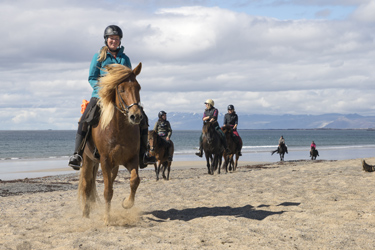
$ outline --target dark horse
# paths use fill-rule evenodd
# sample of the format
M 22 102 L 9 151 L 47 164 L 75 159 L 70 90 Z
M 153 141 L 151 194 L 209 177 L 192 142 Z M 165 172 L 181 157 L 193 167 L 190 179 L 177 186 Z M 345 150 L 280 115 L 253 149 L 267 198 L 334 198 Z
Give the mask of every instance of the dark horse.
M 280 161 L 284 161 L 284 157 L 285 153 L 288 153 L 287 146 L 284 144 L 283 144 L 275 150 L 271 152 L 271 155 L 275 154 L 273 153 L 278 153 L 280 156 Z
M 202 140 L 203 150 L 205 154 L 207 164 L 208 172 L 209 174 L 213 175 L 218 166 L 220 166 L 222 161 L 222 155 L 224 150 L 224 146 L 223 146 L 219 135 L 215 128 L 215 124 L 208 121 L 205 121 L 202 130 Z
M 316 157 L 319 156 L 318 150 L 314 149 L 316 148 L 311 148 L 310 153 L 311 160 L 316 160 Z
M 225 125 L 221 127 L 225 135 L 229 150 L 230 150 L 231 154 L 227 155 L 228 154 L 224 151 L 223 155 L 224 159 L 224 161 L 223 168 L 224 166 L 226 172 L 228 172 L 228 163 L 229 165 L 229 170 L 233 170 L 233 173 L 236 169 L 238 164 L 239 154 L 240 151 L 241 153 L 242 145 L 243 147 L 242 142 L 239 137 L 235 136 L 233 132 L 233 127 L 229 125 Z M 235 154 L 235 164 L 233 159 Z M 220 167 L 219 169 L 219 174 L 220 172 Z
M 96 159 L 89 147 L 85 147 L 82 166 L 79 183 L 79 193 L 83 207 L 83 217 L 89 217 L 91 208 L 91 204 L 95 202 L 97 198 L 96 185 L 96 176 L 98 171 L 99 163 L 101 167 L 104 181 L 104 197 L 106 205 L 105 215 L 104 219 L 106 224 L 110 224 L 110 213 L 111 201 L 113 194 L 113 184 L 118 172 L 119 165 L 124 165 L 130 173 L 130 195 L 123 201 L 122 206 L 125 208 L 131 208 L 134 204 L 135 194 L 139 184 L 140 180 L 138 173 L 140 142 L 140 131 L 139 124 L 142 119 L 142 112 L 139 106 L 140 100 L 139 92 L 141 88 L 135 77 L 141 72 L 142 63 L 138 63 L 140 64 L 133 70 L 118 64 L 113 64 L 106 67 L 107 74 L 99 79 L 100 92 L 99 90 L 101 110 L 101 116 L 98 126 L 92 128 L 92 134 L 87 144 L 95 144 L 97 150 L 100 155 L 100 160 Z
M 161 137 L 160 137 L 156 131 L 152 130 L 151 129 L 148 133 L 148 141 L 150 148 L 150 154 L 155 157 L 158 162 L 154 164 L 155 167 L 156 179 L 159 180 L 159 175 L 161 168 L 162 165 L 163 169 L 163 179 L 169 180 L 170 171 L 171 163 L 170 161 L 167 161 L 168 155 L 168 146 L 172 147 L 172 157 L 174 150 L 174 145 L 172 141 L 170 140 L 171 145 L 168 145 L 168 142 Z M 168 170 L 167 175 L 166 177 L 165 173 L 166 170 Z

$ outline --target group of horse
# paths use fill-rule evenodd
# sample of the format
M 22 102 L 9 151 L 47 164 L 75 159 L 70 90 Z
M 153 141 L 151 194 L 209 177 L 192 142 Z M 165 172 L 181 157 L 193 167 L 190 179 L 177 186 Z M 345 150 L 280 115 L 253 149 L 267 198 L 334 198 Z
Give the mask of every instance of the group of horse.
M 207 168 L 209 174 L 213 175 L 217 169 L 219 175 L 221 168 L 224 168 L 226 172 L 231 171 L 235 171 L 237 167 L 239 158 L 242 147 L 242 140 L 238 136 L 234 136 L 233 132 L 233 128 L 229 125 L 224 125 L 221 129 L 224 134 L 226 139 L 229 152 L 226 151 L 219 134 L 216 130 L 214 122 L 205 121 L 202 130 L 202 142 L 203 150 L 205 155 Z M 224 157 L 224 162 L 221 161 Z
M 284 145 L 280 145 L 277 149 L 271 152 L 271 156 L 272 155 L 275 153 L 279 154 L 280 158 L 280 161 L 284 161 L 284 157 L 285 153 L 288 153 L 287 147 L 284 143 Z M 310 151 L 310 156 L 311 160 L 316 160 L 316 157 L 319 156 L 318 150 L 315 149 L 317 148 L 311 148 Z
M 130 172 L 130 195 L 122 201 L 122 206 L 127 209 L 134 205 L 136 191 L 140 183 L 139 170 L 140 135 L 139 125 L 143 117 L 140 105 L 140 91 L 141 87 L 135 77 L 141 73 L 142 64 L 140 62 L 137 67 L 132 70 L 122 65 L 116 64 L 109 65 L 105 67 L 106 74 L 100 78 L 98 83 L 100 87 L 99 91 L 101 112 L 99 123 L 91 128 L 91 134 L 87 138 L 86 146 L 84 150 L 78 190 L 82 206 L 83 217 L 90 217 L 92 206 L 98 198 L 96 187 L 96 178 L 100 163 L 104 184 L 105 213 L 104 220 L 107 226 L 110 222 L 111 201 L 113 196 L 113 184 L 121 164 Z M 231 154 L 226 153 L 217 132 L 210 122 L 206 122 L 203 128 L 203 144 L 207 161 L 208 173 L 213 174 L 224 155 L 224 165 L 226 172 L 230 169 L 235 170 L 242 145 L 234 144 L 232 127 L 223 127 Z M 166 141 L 162 139 L 153 131 L 149 131 L 149 153 L 158 159 L 158 164 L 154 164 L 157 180 L 161 169 L 164 180 L 169 178 L 171 162 L 167 160 Z M 169 146 L 173 148 L 173 141 Z M 233 158 L 236 153 L 235 164 Z
M 98 198 L 96 187 L 96 180 L 99 164 L 101 166 L 104 184 L 105 213 L 104 218 L 106 225 L 110 223 L 111 202 L 113 195 L 113 184 L 121 164 L 130 172 L 130 195 L 122 201 L 123 208 L 130 208 L 134 205 L 136 192 L 140 183 L 139 170 L 140 135 L 139 125 L 143 117 L 140 105 L 140 91 L 141 87 L 135 77 L 141 73 L 142 64 L 140 62 L 137 67 L 132 70 L 122 65 L 114 64 L 106 66 L 106 74 L 99 79 L 99 90 L 101 113 L 99 123 L 91 129 L 91 133 L 87 140 L 86 146 L 84 150 L 78 190 L 81 200 L 83 217 L 90 217 L 92 206 Z M 222 166 L 226 172 L 236 170 L 242 146 L 242 142 L 239 137 L 233 135 L 233 129 L 230 125 L 222 127 L 229 149 L 227 153 L 225 149 L 219 134 L 211 122 L 205 122 L 202 131 L 203 146 L 209 174 L 213 175 L 217 169 L 219 174 Z M 161 169 L 164 180 L 169 178 L 171 163 L 167 158 L 165 140 L 161 139 L 153 130 L 148 132 L 150 153 L 158 159 L 158 164 L 154 164 L 157 180 Z M 173 148 L 173 141 L 169 146 Z M 221 167 L 223 157 L 225 161 Z

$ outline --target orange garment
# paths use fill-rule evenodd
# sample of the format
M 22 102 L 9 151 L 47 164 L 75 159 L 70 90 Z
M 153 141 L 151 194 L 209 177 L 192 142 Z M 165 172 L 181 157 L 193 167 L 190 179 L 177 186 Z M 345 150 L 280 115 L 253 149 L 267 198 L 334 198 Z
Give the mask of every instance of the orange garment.
M 83 101 L 82 99 L 81 110 L 81 114 L 83 114 L 89 102 L 90 101 L 88 101 L 84 99 Z

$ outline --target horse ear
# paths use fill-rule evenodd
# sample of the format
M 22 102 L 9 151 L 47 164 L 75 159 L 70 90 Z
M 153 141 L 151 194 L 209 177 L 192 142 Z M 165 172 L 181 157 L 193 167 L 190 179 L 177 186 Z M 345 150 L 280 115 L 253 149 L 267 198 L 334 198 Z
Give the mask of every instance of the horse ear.
M 142 66 L 142 63 L 140 62 L 137 67 L 133 70 L 133 73 L 137 76 L 139 74 L 140 74 Z

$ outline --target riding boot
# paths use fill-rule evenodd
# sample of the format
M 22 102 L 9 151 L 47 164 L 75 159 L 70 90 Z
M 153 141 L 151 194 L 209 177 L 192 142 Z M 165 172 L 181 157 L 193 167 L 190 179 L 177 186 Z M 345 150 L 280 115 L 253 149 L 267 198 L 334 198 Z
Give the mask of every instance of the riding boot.
M 199 151 L 195 153 L 197 156 L 202 157 L 203 155 L 203 149 L 202 140 L 202 136 L 201 134 L 199 141 Z
M 152 164 L 156 163 L 156 158 L 153 156 L 149 156 L 148 151 L 148 129 L 143 129 L 141 132 L 140 148 L 139 161 L 140 168 L 144 168 L 147 167 L 148 164 Z
M 75 144 L 75 148 L 73 156 L 70 157 L 69 161 L 68 166 L 72 167 L 75 170 L 80 170 L 81 166 L 82 158 L 83 149 L 82 151 L 82 144 L 84 137 L 83 135 L 77 134 L 76 133 Z

